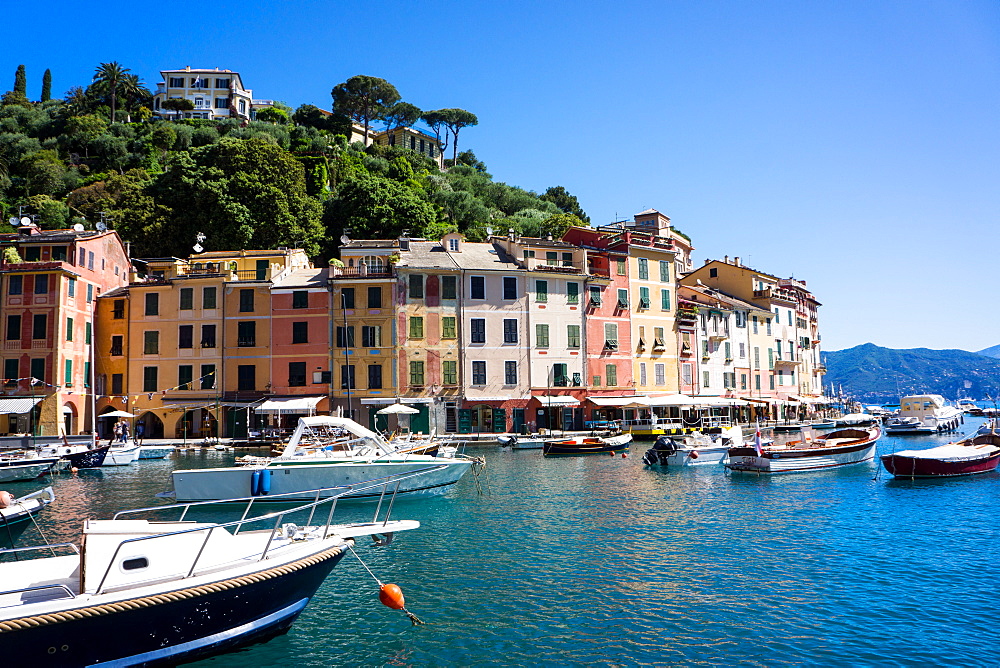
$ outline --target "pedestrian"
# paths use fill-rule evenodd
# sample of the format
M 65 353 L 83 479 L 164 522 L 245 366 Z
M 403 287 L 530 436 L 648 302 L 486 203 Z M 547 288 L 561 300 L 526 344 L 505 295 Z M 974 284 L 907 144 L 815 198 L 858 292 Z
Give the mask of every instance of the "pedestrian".
M 128 424 L 123 419 L 122 424 L 122 437 L 121 441 L 123 444 L 127 444 L 129 437 L 129 428 Z
M 135 440 L 137 445 L 141 445 L 144 435 L 144 424 L 140 422 L 136 427 L 135 432 Z
M 123 422 L 119 421 L 114 424 L 112 436 L 112 442 L 119 441 L 121 440 L 121 431 L 122 423 Z

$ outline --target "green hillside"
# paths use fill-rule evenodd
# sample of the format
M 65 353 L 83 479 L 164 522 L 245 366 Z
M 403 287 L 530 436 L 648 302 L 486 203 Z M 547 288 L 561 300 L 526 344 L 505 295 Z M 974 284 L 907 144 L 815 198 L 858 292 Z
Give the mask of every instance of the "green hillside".
M 844 350 L 827 352 L 822 354 L 828 370 L 825 381 L 831 393 L 842 385 L 845 392 L 865 401 L 880 402 L 897 401 L 901 395 L 917 393 L 936 393 L 951 399 L 962 397 L 983 398 L 1000 394 L 1000 359 L 992 359 L 981 354 L 958 350 L 934 350 L 923 348 L 901 350 L 885 348 L 869 343 Z

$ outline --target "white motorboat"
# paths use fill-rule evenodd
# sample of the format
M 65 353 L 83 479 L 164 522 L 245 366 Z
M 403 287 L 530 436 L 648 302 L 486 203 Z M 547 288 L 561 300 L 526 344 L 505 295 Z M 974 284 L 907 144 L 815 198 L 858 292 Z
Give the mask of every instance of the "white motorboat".
M 38 491 L 15 499 L 9 492 L 0 491 L 0 548 L 12 547 L 14 542 L 28 526 L 33 516 L 40 510 L 56 499 L 51 486 Z
M 183 504 L 124 511 L 107 520 L 84 520 L 80 542 L 0 550 L 0 652 L 13 663 L 32 666 L 173 665 L 194 661 L 268 639 L 286 632 L 342 557 L 354 548 L 357 537 L 372 536 L 376 547 L 388 545 L 396 532 L 419 528 L 419 522 L 375 516 L 371 523 L 333 524 L 336 501 L 350 489 L 311 491 L 311 502 L 253 513 L 254 499 L 226 499 L 224 504 L 245 503 L 242 519 L 221 523 L 210 520 L 214 512 L 231 518 L 232 505 Z M 352 490 L 396 484 L 398 479 L 361 484 Z M 380 594 L 395 585 L 383 585 Z M 306 526 L 292 524 L 292 517 Z
M 869 413 L 850 413 L 834 419 L 834 425 L 836 429 L 840 429 L 856 427 L 860 428 L 873 426 L 881 423 L 881 417 Z
M 948 405 L 943 397 L 939 395 L 928 394 L 904 396 L 900 402 L 900 408 L 896 416 L 886 424 L 886 433 L 891 434 L 910 434 L 935 433 L 956 430 L 964 420 L 964 412 L 957 407 Z
M 763 474 L 801 472 L 830 469 L 872 461 L 875 455 L 876 443 L 881 436 L 881 429 L 877 427 L 864 428 L 851 428 L 834 431 L 821 438 L 804 439 L 780 444 L 743 445 L 729 450 L 729 460 L 725 465 L 730 471 Z
M 273 458 L 257 457 L 243 458 L 238 466 L 221 468 L 179 470 L 172 472 L 173 494 L 178 501 L 210 500 L 244 495 L 259 496 L 281 494 L 286 496 L 318 488 L 333 488 L 382 477 L 417 471 L 421 473 L 402 479 L 398 492 L 400 497 L 417 497 L 441 494 L 482 460 L 455 453 L 453 448 L 441 448 L 436 454 L 426 454 L 427 446 L 396 450 L 380 435 L 347 418 L 328 416 L 300 417 L 297 427 L 281 455 Z M 352 491 L 344 498 L 377 500 L 383 491 L 368 489 L 363 492 Z
M 4 452 L 0 457 L 0 483 L 33 480 L 49 472 L 59 460 L 58 456 L 46 457 L 34 451 L 19 451 Z
M 642 460 L 649 466 L 663 466 L 672 467 L 711 464 L 720 464 L 728 455 L 729 449 L 735 445 L 743 443 L 742 429 L 738 426 L 731 426 L 715 430 L 697 431 L 682 435 L 662 435 L 658 437 L 653 447 L 645 452 Z
M 509 447 L 513 449 L 542 449 L 546 439 L 539 436 L 521 436 L 512 434 L 508 436 L 501 436 L 497 437 L 497 442 L 503 447 Z
M 102 466 L 121 466 L 128 465 L 138 460 L 139 456 L 139 446 L 124 444 L 113 444 L 108 450 L 104 460 Z

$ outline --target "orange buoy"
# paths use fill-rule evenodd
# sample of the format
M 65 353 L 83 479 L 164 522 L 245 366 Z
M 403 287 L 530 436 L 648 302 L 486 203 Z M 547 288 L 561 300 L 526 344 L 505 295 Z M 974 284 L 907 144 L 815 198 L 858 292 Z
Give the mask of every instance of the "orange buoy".
M 397 610 L 403 610 L 405 605 L 404 598 L 401 588 L 394 584 L 382 584 L 380 588 L 379 595 L 380 602 L 387 607 Z
M 78 473 L 79 469 L 76 467 L 72 467 L 71 469 L 71 473 Z
M 697 459 L 698 458 L 698 454 L 697 451 L 692 451 L 689 455 L 689 457 L 693 459 Z
M 626 452 L 622 452 L 621 455 L 622 458 L 626 458 L 628 457 L 628 453 Z

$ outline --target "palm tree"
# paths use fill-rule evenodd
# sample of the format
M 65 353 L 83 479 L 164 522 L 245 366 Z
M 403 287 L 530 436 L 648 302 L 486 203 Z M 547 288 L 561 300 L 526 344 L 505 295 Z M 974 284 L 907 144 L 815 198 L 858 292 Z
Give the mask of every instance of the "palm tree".
M 137 111 L 140 107 L 146 105 L 151 107 L 150 101 L 152 94 L 143 84 L 138 75 L 132 74 L 125 74 L 122 78 L 121 84 L 119 88 L 123 101 L 123 108 L 129 113 Z M 129 115 L 127 120 L 131 120 Z
M 111 114 L 111 123 L 115 122 L 116 101 L 118 92 L 122 86 L 124 78 L 131 71 L 127 68 L 123 68 L 116 60 L 109 63 L 102 63 L 96 68 L 93 80 L 95 85 L 104 92 L 108 94 L 110 98 Z

